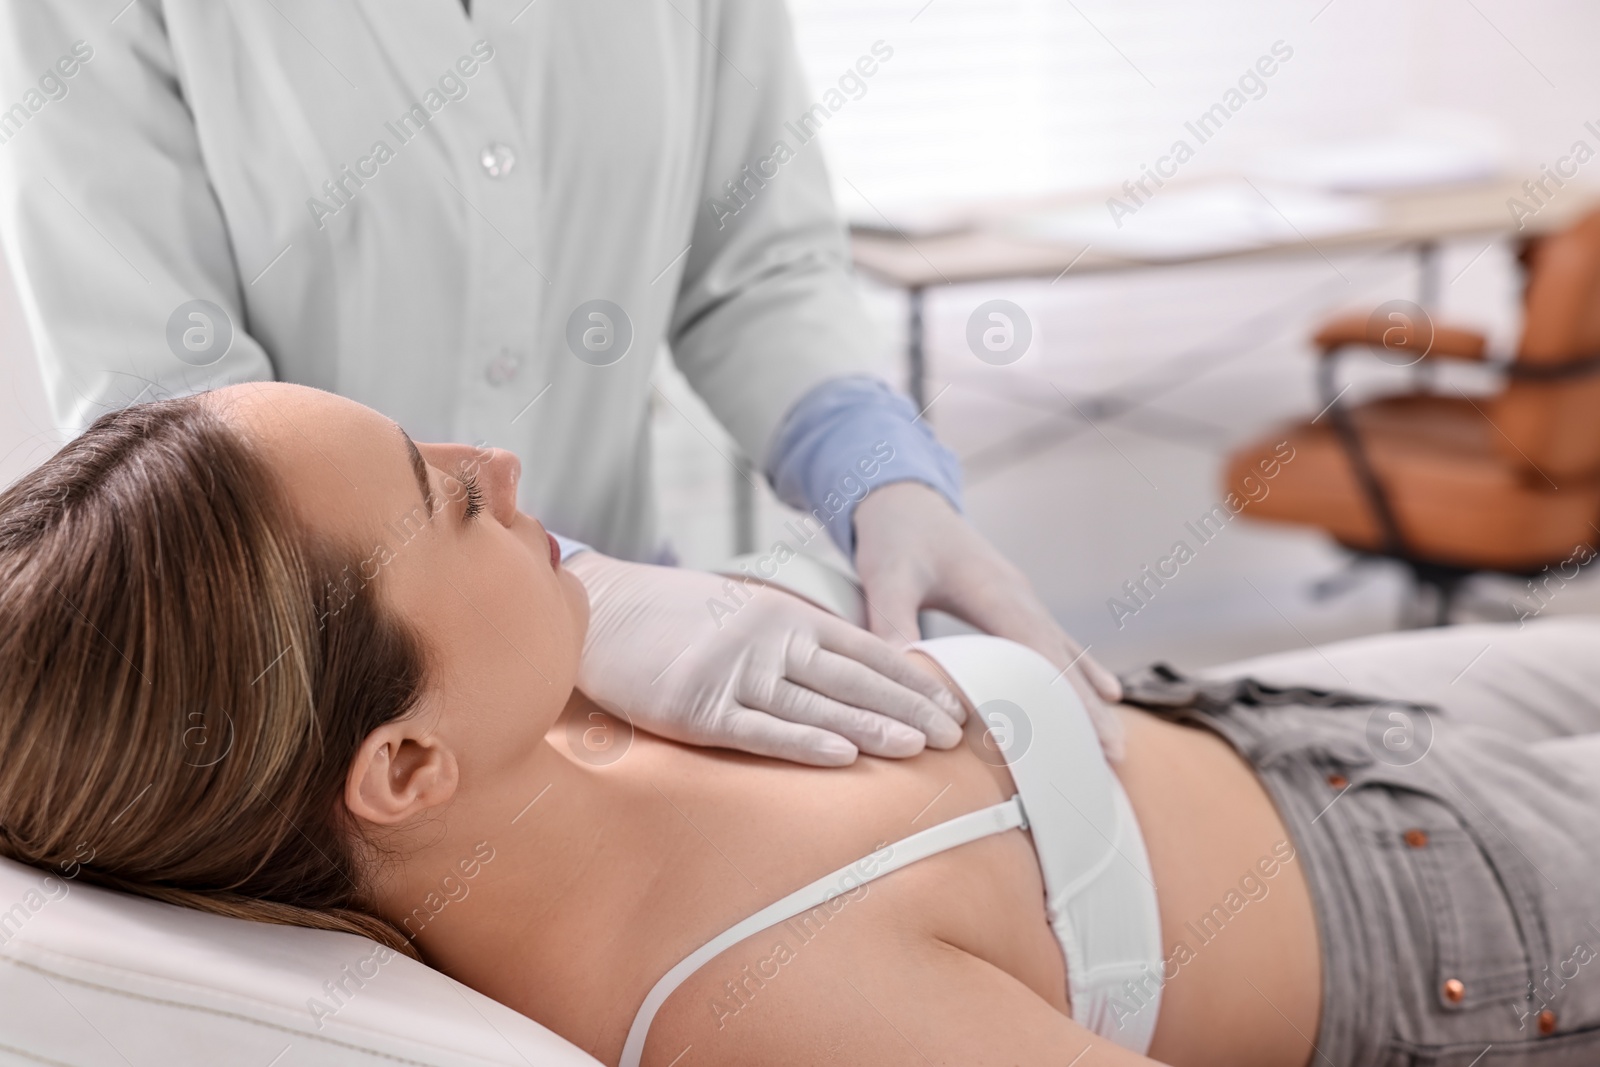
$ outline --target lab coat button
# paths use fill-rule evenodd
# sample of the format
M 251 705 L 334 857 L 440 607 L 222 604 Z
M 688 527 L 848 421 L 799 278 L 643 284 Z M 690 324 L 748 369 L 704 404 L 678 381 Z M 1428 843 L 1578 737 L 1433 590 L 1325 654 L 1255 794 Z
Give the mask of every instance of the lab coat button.
M 500 354 L 488 363 L 485 373 L 487 380 L 493 385 L 498 387 L 508 384 L 516 377 L 521 365 L 521 359 L 514 353 L 509 350 L 502 350 Z
M 515 165 L 516 159 L 514 151 L 508 145 L 498 142 L 491 142 L 483 148 L 480 154 L 480 162 L 485 172 L 492 178 L 498 179 L 509 175 Z

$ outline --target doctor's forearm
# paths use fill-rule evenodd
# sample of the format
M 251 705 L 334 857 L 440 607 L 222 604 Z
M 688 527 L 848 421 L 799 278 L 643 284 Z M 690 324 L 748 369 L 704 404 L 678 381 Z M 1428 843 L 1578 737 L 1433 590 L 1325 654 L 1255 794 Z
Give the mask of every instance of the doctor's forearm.
M 711 118 L 696 186 L 696 213 L 677 283 L 678 293 L 668 338 L 674 361 L 750 459 L 760 462 L 767 454 L 776 430 L 801 399 L 830 379 L 869 372 L 882 345 L 852 282 L 846 236 L 833 198 L 820 140 L 798 136 L 793 121 L 816 103 L 801 66 L 784 0 L 718 0 L 717 49 L 724 62 L 762 72 L 757 85 L 737 78 L 720 78 L 708 102 Z M 781 167 L 770 159 L 781 143 Z

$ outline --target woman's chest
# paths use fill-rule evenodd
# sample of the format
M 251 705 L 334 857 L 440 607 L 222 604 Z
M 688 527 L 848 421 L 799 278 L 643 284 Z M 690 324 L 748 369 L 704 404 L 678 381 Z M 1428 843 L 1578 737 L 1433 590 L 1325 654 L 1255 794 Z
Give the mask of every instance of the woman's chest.
M 953 818 L 997 805 L 1011 796 L 1004 773 L 956 753 L 932 753 L 908 763 L 868 764 L 846 773 L 758 765 L 749 776 L 739 758 L 717 758 L 714 769 L 634 752 L 631 773 L 642 776 L 673 816 L 653 829 L 653 858 L 609 889 L 614 903 L 595 910 L 617 918 L 598 951 L 590 951 L 560 995 L 575 1039 L 606 1062 L 614 1059 L 640 1006 L 660 977 L 696 952 L 701 956 L 663 1004 L 651 1032 L 668 1036 L 778 1025 L 847 976 L 890 966 L 896 989 L 918 981 L 930 953 L 964 952 L 1008 973 L 1061 1011 L 1067 1010 L 1064 961 L 1045 917 L 1043 884 L 1029 836 L 1017 829 L 990 833 L 919 859 L 909 840 Z M 809 885 L 817 888 L 811 898 L 779 909 L 731 935 L 726 931 Z
M 791 1028 L 824 1026 L 841 1002 L 863 998 L 880 1012 L 916 1011 L 915 1005 L 939 999 L 953 954 L 966 954 L 1005 973 L 1066 1014 L 1066 967 L 1045 917 L 1042 891 L 1026 834 L 1015 830 L 969 843 L 857 887 L 753 933 L 711 958 L 678 986 L 653 1020 L 645 1063 L 669 1063 L 683 1048 L 756 1047 Z M 632 1019 L 614 1021 L 608 1036 L 619 1043 Z M 603 1061 L 614 1046 L 609 1040 L 598 1051 Z

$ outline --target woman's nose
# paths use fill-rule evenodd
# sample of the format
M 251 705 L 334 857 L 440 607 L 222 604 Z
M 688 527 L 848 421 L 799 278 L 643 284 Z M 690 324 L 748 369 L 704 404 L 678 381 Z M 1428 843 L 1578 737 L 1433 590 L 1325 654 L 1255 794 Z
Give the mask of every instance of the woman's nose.
M 484 463 L 480 477 L 486 484 L 481 487 L 487 498 L 487 503 L 496 520 L 509 527 L 513 524 L 517 515 L 517 494 L 522 469 L 520 459 L 510 451 L 496 448 L 488 450 L 488 457 Z
M 418 448 L 427 462 L 446 475 L 446 495 L 449 500 L 460 500 L 465 487 L 460 483 L 468 476 L 474 481 L 483 497 L 485 511 L 506 526 L 512 525 L 517 515 L 517 495 L 522 465 L 515 454 L 502 449 L 461 444 L 418 443 Z

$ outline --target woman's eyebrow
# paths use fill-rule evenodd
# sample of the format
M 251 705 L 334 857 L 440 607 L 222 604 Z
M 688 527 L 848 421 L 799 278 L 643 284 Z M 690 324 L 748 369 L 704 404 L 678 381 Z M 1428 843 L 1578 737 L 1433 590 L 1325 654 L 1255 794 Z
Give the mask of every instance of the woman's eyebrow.
M 404 430 L 396 424 L 399 432 L 404 442 L 412 469 L 424 502 L 427 508 L 430 522 L 435 508 L 435 503 L 428 477 L 426 464 L 414 442 Z

